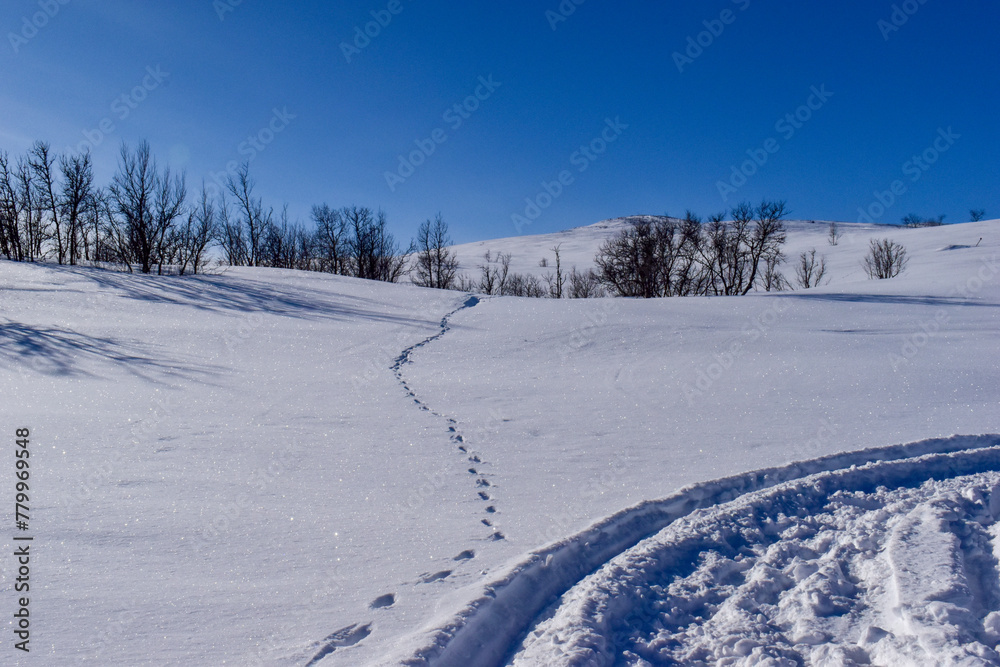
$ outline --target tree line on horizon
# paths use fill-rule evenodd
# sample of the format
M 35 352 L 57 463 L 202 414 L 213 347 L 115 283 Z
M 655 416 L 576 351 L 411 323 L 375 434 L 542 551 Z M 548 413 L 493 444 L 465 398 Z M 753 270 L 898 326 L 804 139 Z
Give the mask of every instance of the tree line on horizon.
M 704 220 L 688 210 L 684 218 L 651 217 L 632 222 L 600 247 L 592 270 L 563 269 L 559 245 L 554 248 L 554 268 L 540 276 L 510 272 L 511 254 L 486 252 L 474 278 L 463 274 L 442 216 L 421 223 L 416 239 L 403 246 L 388 229 L 385 212 L 354 206 L 333 208 L 324 203 L 311 208 L 312 228 L 289 220 L 287 206 L 277 213 L 257 195 L 247 162 L 229 175 L 218 198 L 210 195 L 205 185 L 191 202 L 184 175 L 159 168 L 145 140 L 134 148 L 121 144 L 118 167 L 109 186 L 95 185 L 91 153 L 57 156 L 46 142 L 36 142 L 27 154 L 14 160 L 0 150 L 0 254 L 14 261 L 56 260 L 60 264 L 76 265 L 81 261 L 148 273 L 202 273 L 210 263 L 210 250 L 218 250 L 218 262 L 234 266 L 265 267 L 314 271 L 395 283 L 407 275 L 415 285 L 493 295 L 561 298 L 745 295 L 753 291 L 779 291 L 794 287 L 778 268 L 784 263 L 786 202 L 764 200 L 757 206 L 745 202 Z M 795 270 L 795 285 L 806 289 L 820 285 L 826 273 L 825 259 L 814 250 L 800 255 Z M 909 214 L 903 221 L 908 227 L 943 223 L 943 216 L 930 222 Z M 832 222 L 829 241 L 836 246 L 840 231 Z M 983 220 L 984 210 L 972 210 L 973 220 Z M 546 257 L 539 266 L 549 268 Z
M 174 271 L 182 275 L 203 272 L 210 262 L 209 250 L 217 249 L 223 263 L 233 266 L 268 267 L 320 271 L 394 283 L 411 270 L 409 257 L 418 249 L 415 243 L 403 248 L 388 229 L 385 212 L 354 206 L 334 209 L 325 204 L 312 207 L 313 229 L 289 220 L 286 206 L 278 213 L 257 195 L 247 162 L 229 176 L 220 197 L 212 197 L 204 184 L 192 202 L 184 176 L 159 167 L 146 141 L 132 148 L 122 143 L 116 172 L 110 184 L 102 188 L 95 183 L 91 153 L 57 156 L 46 142 L 36 142 L 27 154 L 14 160 L 5 152 L 0 152 L 0 254 L 13 261 L 55 260 L 59 264 L 76 265 L 82 262 L 115 266 L 143 273 Z M 417 238 L 430 239 L 433 222 L 424 222 Z

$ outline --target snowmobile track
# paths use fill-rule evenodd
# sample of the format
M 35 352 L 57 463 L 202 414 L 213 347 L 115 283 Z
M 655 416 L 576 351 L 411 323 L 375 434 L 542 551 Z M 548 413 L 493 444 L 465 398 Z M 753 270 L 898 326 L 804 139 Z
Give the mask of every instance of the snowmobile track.
M 430 665 L 456 667 L 472 664 L 484 667 L 508 664 L 513 658 L 521 640 L 532 634 L 531 630 L 550 617 L 551 608 L 565 593 L 614 559 L 629 557 L 628 550 L 699 509 L 712 508 L 750 494 L 799 481 L 806 486 L 835 489 L 866 488 L 882 474 L 888 485 L 919 485 L 920 480 L 946 479 L 990 471 L 1000 471 L 1000 435 L 960 436 L 838 454 L 692 485 L 666 498 L 647 501 L 608 517 L 582 532 L 531 553 L 485 586 L 479 595 L 445 623 L 412 638 L 411 649 L 380 664 Z M 628 615 L 631 609 L 609 609 L 608 627 L 615 624 L 614 614 Z M 568 662 L 564 664 L 609 664 L 602 658 L 589 662 Z

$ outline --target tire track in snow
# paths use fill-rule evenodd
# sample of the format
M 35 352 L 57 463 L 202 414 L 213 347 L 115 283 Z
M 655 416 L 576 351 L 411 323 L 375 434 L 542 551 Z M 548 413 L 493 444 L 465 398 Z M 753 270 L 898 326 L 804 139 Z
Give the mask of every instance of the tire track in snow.
M 408 640 L 411 648 L 378 664 L 436 665 L 453 667 L 502 665 L 511 660 L 520 640 L 548 616 L 544 613 L 568 591 L 612 560 L 676 521 L 699 509 L 711 508 L 749 494 L 824 473 L 852 472 L 852 467 L 870 465 L 877 467 L 899 463 L 912 475 L 954 477 L 959 470 L 968 473 L 1000 468 L 1000 435 L 962 436 L 844 453 L 779 467 L 771 468 L 689 486 L 664 499 L 645 502 L 604 519 L 585 531 L 532 553 L 483 588 L 479 595 L 445 622 Z M 629 614 L 627 604 L 625 609 L 602 609 L 606 613 Z M 911 462 L 918 457 L 930 457 L 934 461 Z M 576 664 L 604 664 L 599 661 Z M 610 617 L 601 622 L 614 623 Z
M 446 314 L 440 322 L 440 330 L 434 335 L 403 350 L 391 367 L 398 381 L 408 396 L 418 408 L 445 421 L 447 425 L 447 432 L 449 439 L 466 459 L 469 465 L 468 472 L 475 480 L 475 488 L 478 498 L 487 504 L 485 511 L 486 516 L 480 522 L 492 531 L 489 539 L 495 541 L 504 539 L 504 535 L 494 526 L 494 516 L 497 510 L 493 496 L 492 484 L 479 469 L 490 465 L 479 453 L 470 450 L 465 438 L 456 420 L 433 409 L 417 395 L 404 376 L 403 369 L 405 365 L 412 363 L 412 356 L 418 350 L 442 338 L 451 330 L 450 320 L 458 313 L 476 306 L 481 302 L 478 297 L 469 295 L 462 305 Z

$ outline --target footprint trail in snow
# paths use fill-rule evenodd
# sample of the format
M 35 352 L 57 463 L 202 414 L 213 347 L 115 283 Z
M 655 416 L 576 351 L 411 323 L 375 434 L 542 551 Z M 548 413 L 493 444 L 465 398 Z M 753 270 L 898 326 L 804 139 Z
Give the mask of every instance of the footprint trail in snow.
M 470 466 L 467 471 L 474 480 L 475 488 L 479 499 L 490 504 L 483 510 L 488 514 L 495 514 L 497 510 L 492 497 L 492 485 L 481 469 L 490 465 L 478 453 L 471 451 L 462 433 L 456 420 L 434 410 L 418 396 L 407 381 L 403 373 L 403 367 L 412 362 L 413 353 L 422 348 L 438 340 L 451 330 L 450 322 L 452 317 L 460 312 L 474 307 L 480 303 L 480 298 L 470 295 L 463 304 L 443 317 L 440 323 L 440 330 L 434 335 L 403 350 L 392 366 L 394 374 L 408 396 L 419 409 L 445 420 L 449 439 Z M 496 528 L 494 518 L 481 519 L 482 524 L 492 530 L 489 539 L 495 541 L 504 539 L 503 533 Z
M 476 306 L 479 302 L 478 297 L 470 296 L 461 305 L 444 316 L 440 323 L 440 330 L 434 335 L 404 349 L 394 362 L 391 369 L 407 395 L 419 409 L 446 421 L 448 438 L 455 446 L 460 454 L 466 457 L 470 476 L 474 479 L 479 499 L 491 503 L 490 495 L 484 490 L 492 486 L 478 468 L 490 465 L 478 454 L 470 453 L 464 437 L 459 431 L 457 421 L 431 409 L 411 388 L 404 377 L 402 370 L 405 365 L 412 362 L 412 354 L 417 350 L 443 337 L 450 329 L 450 319 L 459 312 Z M 304 667 L 315 667 L 338 649 L 355 646 L 372 634 L 374 626 L 371 622 L 353 624 L 336 631 L 314 645 L 314 655 Z M 368 606 L 368 610 L 383 613 L 396 605 L 397 593 L 388 593 L 375 598 Z M 442 570 L 434 573 L 424 573 L 411 585 L 427 585 L 447 579 L 453 574 L 453 570 Z M 473 560 L 477 554 L 472 550 L 464 550 L 451 560 L 460 563 Z M 505 539 L 494 527 L 489 539 L 494 540 Z M 490 515 L 496 513 L 496 507 L 491 504 L 483 511 Z M 483 525 L 492 528 L 492 520 L 482 519 Z

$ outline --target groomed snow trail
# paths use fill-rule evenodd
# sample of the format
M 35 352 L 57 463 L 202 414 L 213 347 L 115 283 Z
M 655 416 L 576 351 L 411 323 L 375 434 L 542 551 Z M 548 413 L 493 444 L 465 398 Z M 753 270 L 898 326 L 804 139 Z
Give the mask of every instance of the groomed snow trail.
M 1000 599 L 994 522 L 1000 511 L 1000 435 L 955 437 L 841 454 L 694 485 L 664 499 L 646 502 L 621 512 L 572 537 L 533 553 L 484 588 L 482 594 L 450 619 L 415 640 L 419 648 L 386 664 L 489 665 L 820 664 L 998 664 L 994 647 L 1000 639 Z

